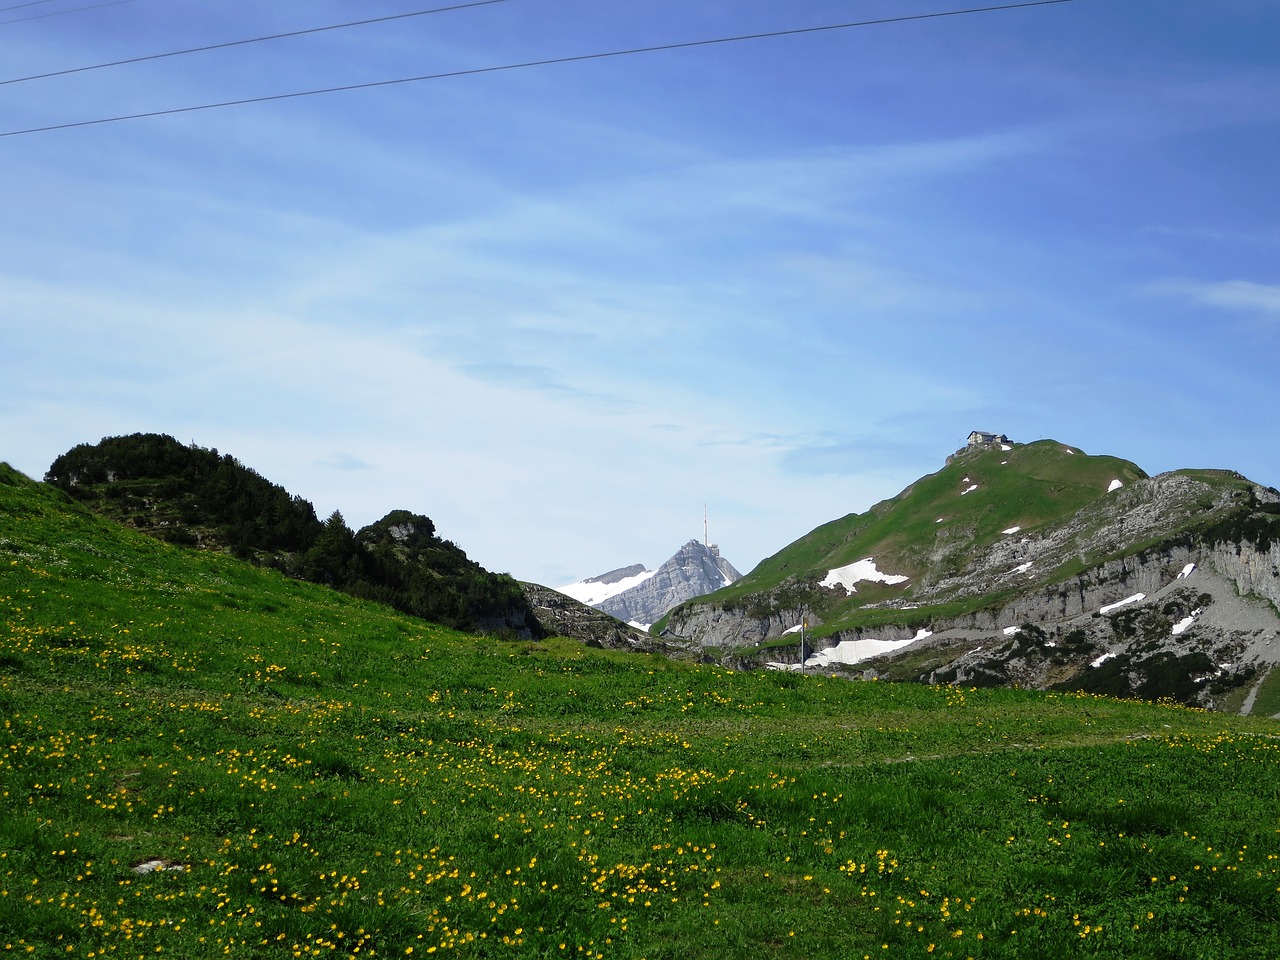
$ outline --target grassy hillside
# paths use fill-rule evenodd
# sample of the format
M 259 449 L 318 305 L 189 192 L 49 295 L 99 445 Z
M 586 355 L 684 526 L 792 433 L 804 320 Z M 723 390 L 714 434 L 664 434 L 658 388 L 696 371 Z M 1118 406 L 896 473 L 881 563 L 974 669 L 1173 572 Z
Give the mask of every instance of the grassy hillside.
M 1051 440 L 1016 446 L 1011 450 L 983 449 L 963 454 L 938 472 L 922 478 L 890 500 L 884 501 L 863 514 L 852 514 L 819 527 L 761 563 L 748 575 L 715 595 L 728 600 L 776 587 L 787 577 L 823 577 L 828 570 L 868 557 L 875 557 L 881 570 L 916 577 L 924 571 L 941 535 L 951 532 L 966 542 L 965 553 L 1001 537 L 1001 531 L 1017 525 L 1025 531 L 1076 514 L 1081 508 L 1105 494 L 1112 480 L 1130 481 L 1146 475 L 1135 464 L 1109 456 L 1085 456 Z M 966 496 L 964 492 L 973 486 L 984 493 L 981 497 Z
M 904 617 L 897 611 L 881 611 L 869 617 L 857 611 L 890 598 L 910 598 L 922 577 L 935 580 L 958 572 L 968 559 L 1003 536 L 1002 531 L 1016 527 L 1028 533 L 1075 515 L 1085 506 L 1106 495 L 1113 480 L 1128 483 L 1147 475 L 1131 462 L 1108 456 L 1090 456 L 1049 439 L 1032 443 L 965 450 L 941 470 L 920 479 L 897 495 L 861 514 L 851 514 L 817 528 L 765 560 L 735 584 L 690 603 L 746 607 L 762 614 L 771 608 L 804 607 L 818 613 L 824 624 L 814 635 L 824 635 L 855 623 L 896 622 Z M 830 571 L 871 556 L 881 572 L 906 576 L 910 580 L 900 585 L 859 584 L 856 594 L 821 590 L 817 585 Z
M 0 953 L 36 957 L 237 957 L 384 956 L 661 958 L 784 957 L 1259 957 L 1280 956 L 1280 742 L 1275 724 L 1162 706 L 1071 695 L 847 682 L 777 673 L 745 674 L 552 642 L 506 642 L 456 633 L 231 558 L 169 546 L 95 516 L 54 491 L 0 466 Z

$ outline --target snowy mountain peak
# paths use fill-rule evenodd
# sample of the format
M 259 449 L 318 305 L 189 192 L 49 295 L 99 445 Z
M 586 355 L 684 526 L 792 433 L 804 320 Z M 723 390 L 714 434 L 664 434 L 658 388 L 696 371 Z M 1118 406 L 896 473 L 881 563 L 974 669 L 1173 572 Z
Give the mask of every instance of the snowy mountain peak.
M 739 579 L 741 575 L 728 560 L 721 557 L 717 546 L 690 540 L 656 570 L 650 571 L 637 564 L 558 588 L 560 592 L 627 622 L 646 627 L 674 607 L 687 600 L 713 592 Z

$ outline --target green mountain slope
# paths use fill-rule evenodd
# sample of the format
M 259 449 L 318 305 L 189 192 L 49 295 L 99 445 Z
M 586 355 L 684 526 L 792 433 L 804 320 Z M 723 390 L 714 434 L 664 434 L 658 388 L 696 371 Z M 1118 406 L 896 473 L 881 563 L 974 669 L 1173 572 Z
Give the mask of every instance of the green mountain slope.
M 861 514 L 851 514 L 817 528 L 764 561 L 741 580 L 699 602 L 731 604 L 758 601 L 779 590 L 786 605 L 804 604 L 833 629 L 863 608 L 895 597 L 907 602 L 925 586 L 959 573 L 971 556 L 1001 539 L 1011 527 L 1028 534 L 1077 515 L 1082 509 L 1106 496 L 1113 481 L 1129 483 L 1147 476 L 1136 464 L 1110 456 L 1090 456 L 1049 439 L 1031 444 L 963 451 L 938 472 L 920 479 L 896 496 Z M 898 585 L 863 584 L 854 593 L 818 587 L 829 571 L 871 557 L 880 571 L 909 579 Z
M 94 514 L 56 490 L 0 466 L 0 953 L 36 957 L 469 957 L 716 958 L 743 955 L 824 957 L 1275 957 L 1280 946 L 1280 834 L 1274 817 L 1280 754 L 1272 722 L 1083 695 L 842 681 L 768 672 L 743 673 L 567 644 L 464 635 L 222 554 L 176 548 Z

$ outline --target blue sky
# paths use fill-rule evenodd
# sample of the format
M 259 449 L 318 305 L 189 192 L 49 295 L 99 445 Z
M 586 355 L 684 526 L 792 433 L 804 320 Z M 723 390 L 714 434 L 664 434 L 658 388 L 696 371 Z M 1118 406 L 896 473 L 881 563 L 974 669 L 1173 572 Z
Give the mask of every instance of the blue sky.
M 1269 0 L 1075 0 L 1056 4 L 524 68 L 0 138 L 0 379 L 0 458 L 38 479 L 60 452 L 105 436 L 152 430 L 225 452 L 358 528 L 399 507 L 423 513 L 484 566 L 555 586 L 636 561 L 653 567 L 701 532 L 704 503 L 723 554 L 744 571 L 822 522 L 865 509 L 939 467 L 974 428 L 1125 457 L 1149 472 L 1219 466 L 1280 486 L 1280 388 L 1280 7 Z M 0 86 L 0 132 L 271 95 L 658 45 L 961 9 L 938 0 L 655 1 L 505 0 L 484 6 Z M 220 5 L 139 0 L 102 6 L 51 0 L 0 11 L 1 80 L 427 8 L 388 0 Z

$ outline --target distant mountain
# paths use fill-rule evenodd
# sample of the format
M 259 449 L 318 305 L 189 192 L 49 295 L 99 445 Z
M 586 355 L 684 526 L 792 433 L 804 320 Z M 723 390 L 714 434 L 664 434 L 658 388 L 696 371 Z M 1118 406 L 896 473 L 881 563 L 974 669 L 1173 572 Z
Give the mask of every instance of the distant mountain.
M 646 628 L 680 603 L 720 589 L 740 579 L 741 575 L 728 560 L 720 556 L 718 547 L 690 540 L 656 570 L 648 571 L 639 563 L 558 588 L 560 592 L 623 621 Z
M 1056 688 L 1181 702 L 1247 712 L 1260 693 L 1280 689 L 1280 572 L 1280 493 L 1226 470 L 1181 470 L 1150 477 L 1130 461 L 1091 455 L 1059 442 L 1011 443 L 1004 436 L 974 433 L 969 446 L 949 457 L 943 469 L 916 481 L 892 499 L 819 527 L 759 564 L 749 575 L 712 594 L 683 603 L 657 625 L 664 641 L 741 667 L 798 666 L 797 626 L 807 621 L 808 665 L 822 670 L 927 682 Z

